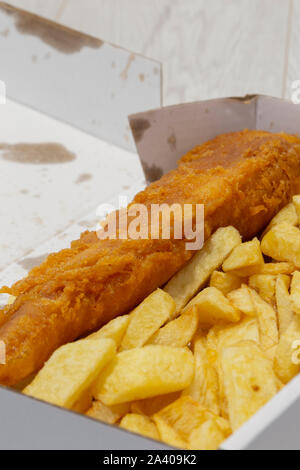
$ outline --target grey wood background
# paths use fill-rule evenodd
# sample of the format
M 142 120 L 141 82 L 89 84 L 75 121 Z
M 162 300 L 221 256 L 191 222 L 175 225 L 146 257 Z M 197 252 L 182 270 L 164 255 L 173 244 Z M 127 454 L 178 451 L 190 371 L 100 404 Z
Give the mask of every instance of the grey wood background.
M 300 67 L 298 56 L 300 49 L 300 0 L 105 0 L 9 0 L 9 3 L 26 9 L 129 49 L 161 61 L 164 67 L 164 104 L 169 104 L 223 96 L 242 95 L 248 93 L 260 93 L 289 98 L 291 94 L 291 82 L 300 78 Z

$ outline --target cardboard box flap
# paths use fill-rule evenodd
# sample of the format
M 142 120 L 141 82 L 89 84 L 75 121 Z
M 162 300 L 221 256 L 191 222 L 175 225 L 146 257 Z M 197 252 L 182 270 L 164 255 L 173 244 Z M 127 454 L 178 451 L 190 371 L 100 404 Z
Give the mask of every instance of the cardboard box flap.
M 179 158 L 194 147 L 203 143 L 222 133 L 239 131 L 245 129 L 260 129 L 275 132 L 285 131 L 291 133 L 298 133 L 300 129 L 300 107 L 288 101 L 260 95 L 253 95 L 240 98 L 237 97 L 211 100 L 172 106 L 133 115 L 129 117 L 130 124 L 137 148 L 147 181 L 152 182 L 175 167 Z
M 128 114 L 161 105 L 161 67 L 159 63 L 79 32 L 0 2 L 0 31 L 1 81 L 5 82 L 8 97 L 72 125 L 88 133 L 124 148 L 135 150 L 128 124 Z

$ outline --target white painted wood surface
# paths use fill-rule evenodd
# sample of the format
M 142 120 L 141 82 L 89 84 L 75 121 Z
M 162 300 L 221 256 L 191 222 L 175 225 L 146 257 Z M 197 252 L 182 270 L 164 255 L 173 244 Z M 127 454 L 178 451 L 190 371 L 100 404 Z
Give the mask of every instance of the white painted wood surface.
M 69 26 L 162 62 L 164 70 L 163 100 L 165 105 L 216 97 L 243 95 L 247 93 L 262 93 L 280 97 L 291 97 L 291 83 L 300 78 L 300 62 L 297 57 L 300 50 L 300 0 L 209 0 L 124 0 L 8 0 L 9 3 Z M 11 233 L 17 230 L 15 213 L 10 215 L 7 207 L 7 224 L 12 228 L 2 232 L 0 239 L 1 258 L 0 267 L 12 261 L 30 249 L 29 243 L 20 240 L 17 247 L 13 248 Z M 32 224 L 27 224 L 28 236 L 34 234 L 33 249 L 39 242 L 47 239 L 46 227 L 38 235 L 34 217 L 43 212 L 42 201 L 35 200 L 31 213 L 27 205 L 26 220 L 32 220 Z M 118 188 L 114 185 L 113 189 L 116 194 L 141 179 L 141 170 L 137 158 L 131 162 L 130 174 L 118 172 Z M 63 208 L 67 227 L 79 214 L 70 204 Z M 115 170 L 123 167 L 121 162 L 111 169 L 111 178 L 114 178 Z M 49 228 L 48 239 L 54 234 Z M 99 191 L 99 202 L 103 199 Z M 21 224 L 21 213 L 17 221 Z

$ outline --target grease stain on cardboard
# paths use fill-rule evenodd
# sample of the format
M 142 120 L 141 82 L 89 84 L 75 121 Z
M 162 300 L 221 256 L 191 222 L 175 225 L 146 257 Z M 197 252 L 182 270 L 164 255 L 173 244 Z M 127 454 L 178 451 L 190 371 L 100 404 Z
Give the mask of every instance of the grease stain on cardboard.
M 145 131 L 149 129 L 151 126 L 150 122 L 148 120 L 140 118 L 136 118 L 138 119 L 133 119 L 130 124 L 131 125 L 131 129 L 135 140 L 137 142 L 141 141 L 144 135 Z
M 171 151 L 175 151 L 176 149 L 177 144 L 176 137 L 173 132 L 173 134 L 171 134 L 167 140 L 168 143 L 171 150 Z
M 147 162 L 143 161 L 142 160 L 142 164 L 146 178 L 148 182 L 153 182 L 161 178 L 163 174 L 163 169 L 158 166 L 154 164 L 153 163 L 150 167 Z
M 9 5 L 1 4 L 0 9 L 13 17 L 17 31 L 22 34 L 38 37 L 43 42 L 60 52 L 67 54 L 71 54 L 80 52 L 82 48 L 87 47 L 97 49 L 101 47 L 105 43 L 101 40 L 87 35 L 71 29 L 64 26 L 30 13 L 10 7 Z
M 127 80 L 128 76 L 128 73 L 132 63 L 135 59 L 135 55 L 134 54 L 130 54 L 128 58 L 128 59 L 127 63 L 124 69 L 120 74 L 121 79 L 126 80 Z
M 88 173 L 84 173 L 80 175 L 79 175 L 76 181 L 75 180 L 75 184 L 80 184 L 90 180 L 93 178 L 92 174 Z
M 71 162 L 76 159 L 76 155 L 61 144 L 57 143 L 22 143 L 14 144 L 0 143 L 0 157 L 4 160 L 16 163 L 27 164 L 36 164 L 34 165 L 43 164 L 58 164 Z

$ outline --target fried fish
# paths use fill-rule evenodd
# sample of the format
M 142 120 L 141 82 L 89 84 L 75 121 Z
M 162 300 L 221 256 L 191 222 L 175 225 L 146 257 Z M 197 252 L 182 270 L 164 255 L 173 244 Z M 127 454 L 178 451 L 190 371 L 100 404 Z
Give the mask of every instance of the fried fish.
M 13 305 L 8 306 L 1 313 L 0 339 L 6 343 L 6 365 L 0 365 L 0 384 L 14 385 L 40 368 L 57 347 L 95 330 L 108 321 L 131 310 L 156 288 L 164 285 L 196 252 L 187 250 L 184 238 L 123 240 L 99 240 L 95 232 L 85 232 L 70 248 L 49 256 L 45 262 L 31 271 L 28 276 L 11 287 L 3 287 L 1 291 L 17 297 Z M 277 211 L 287 204 L 294 194 L 300 193 L 300 141 L 297 137 L 285 134 L 271 134 L 266 131 L 245 131 L 222 135 L 194 149 L 181 158 L 176 169 L 170 172 L 138 194 L 134 199 L 135 203 L 144 204 L 148 208 L 153 204 L 205 204 L 205 238 L 209 237 L 218 227 L 232 225 L 237 228 L 245 239 L 252 237 L 264 228 Z

